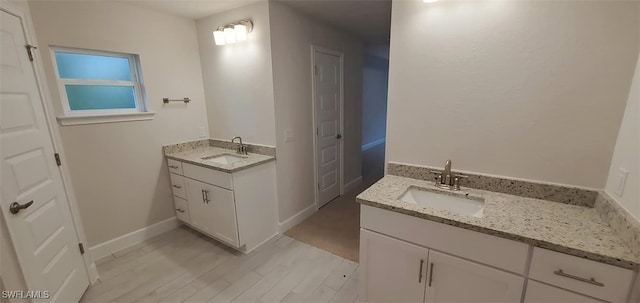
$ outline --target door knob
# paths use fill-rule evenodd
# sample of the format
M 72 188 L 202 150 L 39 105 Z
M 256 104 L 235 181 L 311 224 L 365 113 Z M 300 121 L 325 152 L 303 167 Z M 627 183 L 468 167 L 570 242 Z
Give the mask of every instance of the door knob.
M 341 134 L 337 134 L 336 137 L 337 139 L 341 139 L 342 137 L 342 135 Z
M 15 202 L 11 203 L 9 209 L 12 214 L 16 214 L 20 212 L 20 211 L 29 207 L 33 204 L 33 200 L 29 202 L 24 204 L 20 204 L 17 202 Z

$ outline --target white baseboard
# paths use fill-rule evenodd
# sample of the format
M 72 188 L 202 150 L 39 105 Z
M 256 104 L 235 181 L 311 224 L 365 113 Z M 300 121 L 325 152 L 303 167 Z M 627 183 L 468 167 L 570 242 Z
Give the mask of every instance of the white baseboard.
M 386 142 L 386 138 L 383 138 L 376 140 L 372 142 L 368 143 L 364 145 L 362 145 L 361 150 L 364 151 L 371 148 L 376 146 L 380 144 L 382 144 Z
M 313 204 L 294 215 L 290 217 L 284 221 L 278 223 L 278 229 L 279 233 L 283 233 L 306 219 L 317 211 L 316 205 L 314 202 Z
M 362 176 L 360 176 L 355 179 L 344 185 L 344 192 L 345 194 L 357 188 L 362 184 L 363 180 Z
M 176 217 L 170 218 L 154 224 L 129 233 L 124 235 L 102 243 L 89 248 L 89 253 L 93 260 L 96 260 L 108 256 L 108 255 L 129 247 L 133 245 L 149 239 L 158 235 L 177 228 L 179 225 L 178 221 Z

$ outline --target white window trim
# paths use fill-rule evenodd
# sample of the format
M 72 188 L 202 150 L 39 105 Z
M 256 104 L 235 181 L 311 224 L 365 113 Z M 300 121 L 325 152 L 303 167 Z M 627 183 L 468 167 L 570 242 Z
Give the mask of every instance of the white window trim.
M 104 51 L 100 51 L 52 46 L 50 52 L 52 58 L 53 66 L 63 110 L 63 116 L 56 117 L 62 125 L 74 125 L 117 122 L 148 120 L 152 120 L 155 113 L 150 111 L 147 102 L 142 80 L 141 69 L 138 56 L 133 54 L 119 53 Z M 55 55 L 55 51 L 94 55 L 109 56 L 129 59 L 132 81 L 98 80 L 72 79 L 64 79 L 60 78 L 57 61 Z M 136 97 L 136 108 L 126 109 L 82 110 L 71 110 L 68 99 L 65 84 L 90 85 L 119 86 L 133 86 Z

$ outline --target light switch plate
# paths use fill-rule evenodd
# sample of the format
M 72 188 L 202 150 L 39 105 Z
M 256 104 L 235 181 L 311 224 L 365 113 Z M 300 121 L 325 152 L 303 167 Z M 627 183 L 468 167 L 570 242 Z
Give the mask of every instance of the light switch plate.
M 205 138 L 206 136 L 205 127 L 202 126 L 198 128 L 199 132 L 199 138 Z
M 625 187 L 628 174 L 628 171 L 623 168 L 619 168 L 619 170 L 616 176 L 616 187 L 614 193 L 618 196 L 622 197 Z
M 294 134 L 293 130 L 285 130 L 284 133 L 284 141 L 287 142 L 292 142 L 294 139 Z

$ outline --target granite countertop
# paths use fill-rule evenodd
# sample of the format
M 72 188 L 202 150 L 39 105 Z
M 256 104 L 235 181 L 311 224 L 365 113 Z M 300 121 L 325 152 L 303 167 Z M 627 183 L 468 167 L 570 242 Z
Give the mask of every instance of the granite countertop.
M 586 207 L 517 196 L 475 189 L 464 188 L 454 192 L 438 188 L 430 181 L 388 175 L 357 196 L 358 203 L 471 230 L 525 243 L 531 245 L 638 271 L 640 267 L 640 257 L 636 256 L 623 240 L 603 221 L 595 209 Z M 444 210 L 439 210 L 400 201 L 400 197 L 408 188 L 412 186 L 451 195 L 467 195 L 485 200 L 484 215 L 480 218 L 466 216 Z
M 248 155 L 243 155 L 237 154 L 234 150 L 217 147 L 208 146 L 165 154 L 167 158 L 195 165 L 225 172 L 232 173 L 259 165 L 267 162 L 274 161 L 276 157 L 253 153 L 248 153 Z M 240 161 L 229 164 L 223 164 L 202 159 L 204 158 L 210 158 L 224 154 L 229 154 L 235 156 L 247 157 L 245 159 Z

